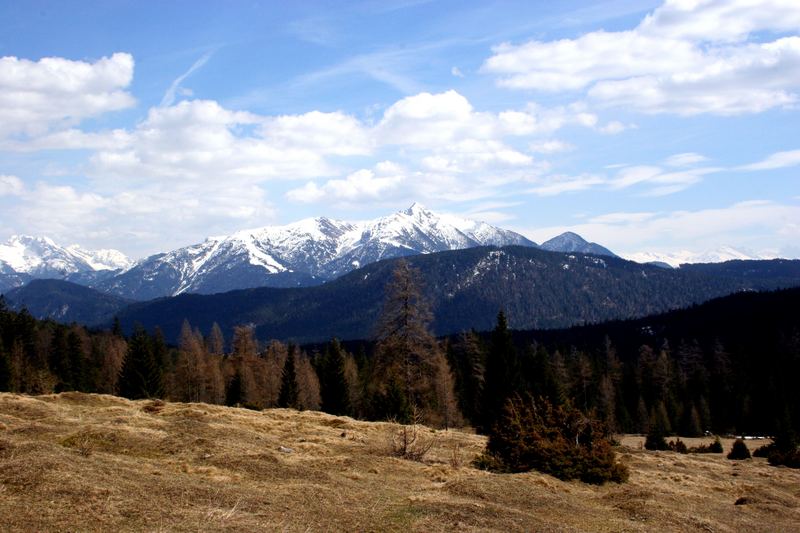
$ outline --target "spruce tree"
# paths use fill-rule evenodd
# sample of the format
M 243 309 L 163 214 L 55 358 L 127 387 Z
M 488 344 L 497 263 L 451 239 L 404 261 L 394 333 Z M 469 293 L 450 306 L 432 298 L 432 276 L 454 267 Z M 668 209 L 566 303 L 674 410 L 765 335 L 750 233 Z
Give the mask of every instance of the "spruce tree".
M 67 353 L 69 364 L 72 389 L 79 391 L 88 391 L 88 380 L 83 343 L 80 335 L 73 329 L 67 336 Z
M 143 327 L 137 325 L 128 344 L 128 350 L 123 365 L 118 386 L 120 395 L 130 399 L 136 399 L 157 397 L 162 393 L 161 374 L 161 367 L 157 364 L 154 354 L 154 344 L 160 344 L 153 342 Z
M 518 391 L 520 367 L 511 335 L 504 312 L 500 311 L 497 317 L 497 324 L 492 333 L 490 346 L 486 362 L 485 379 L 482 397 L 482 415 L 478 428 L 484 433 L 490 432 L 495 423 L 499 421 L 503 414 L 503 410 L 507 400 Z
M 278 406 L 285 408 L 298 408 L 298 389 L 295 365 L 296 367 L 295 354 L 296 348 L 293 344 L 289 346 L 287 357 L 283 367 L 281 381 L 281 386 L 278 399 Z
M 237 369 L 228 385 L 226 390 L 225 401 L 225 406 L 235 406 L 243 403 L 243 391 L 241 374 L 239 370 Z
M 321 407 L 322 411 L 336 415 L 348 415 L 351 411 L 349 389 L 345 374 L 345 357 L 339 341 L 334 338 L 326 347 L 319 373 L 320 389 L 322 403 Z
M 10 391 L 11 385 L 11 368 L 10 359 L 4 347 L 2 339 L 0 337 L 0 391 Z
M 55 392 L 60 392 L 74 389 L 73 385 L 72 374 L 70 364 L 69 350 L 66 327 L 57 324 L 54 332 L 50 347 L 48 362 L 50 371 L 55 375 L 58 381 L 55 388 Z

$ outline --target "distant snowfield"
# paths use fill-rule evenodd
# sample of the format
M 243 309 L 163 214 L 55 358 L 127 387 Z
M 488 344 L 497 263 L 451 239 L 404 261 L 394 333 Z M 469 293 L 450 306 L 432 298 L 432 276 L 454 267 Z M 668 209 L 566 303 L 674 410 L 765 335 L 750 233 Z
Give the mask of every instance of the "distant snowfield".
M 779 258 L 778 254 L 771 251 L 764 251 L 756 253 L 727 246 L 723 246 L 714 250 L 697 252 L 683 250 L 674 252 L 646 252 L 624 253 L 620 254 L 623 258 L 640 263 L 662 262 L 678 268 L 681 264 L 700 263 L 715 263 L 733 260 L 765 260 Z

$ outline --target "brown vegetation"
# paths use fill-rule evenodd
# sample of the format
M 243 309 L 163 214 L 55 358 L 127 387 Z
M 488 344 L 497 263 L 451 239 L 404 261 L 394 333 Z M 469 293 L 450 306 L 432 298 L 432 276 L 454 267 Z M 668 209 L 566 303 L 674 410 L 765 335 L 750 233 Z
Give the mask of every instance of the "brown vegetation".
M 262 412 L 195 403 L 130 401 L 111 396 L 65 393 L 35 397 L 0 393 L 0 523 L 6 531 L 538 531 L 793 531 L 800 522 L 800 470 L 770 467 L 763 458 L 735 462 L 718 455 L 682 455 L 672 452 L 651 452 L 642 450 L 643 437 L 625 437 L 617 452 L 630 470 L 629 483 L 594 486 L 575 481 L 565 482 L 540 473 L 494 474 L 468 466 L 486 445 L 483 437 L 459 431 L 436 431 L 420 426 L 421 437 L 436 441 L 421 463 L 394 457 L 386 451 L 386 436 L 399 429 L 396 424 L 365 422 L 313 412 L 275 409 Z M 686 439 L 687 445 L 696 446 L 711 439 Z

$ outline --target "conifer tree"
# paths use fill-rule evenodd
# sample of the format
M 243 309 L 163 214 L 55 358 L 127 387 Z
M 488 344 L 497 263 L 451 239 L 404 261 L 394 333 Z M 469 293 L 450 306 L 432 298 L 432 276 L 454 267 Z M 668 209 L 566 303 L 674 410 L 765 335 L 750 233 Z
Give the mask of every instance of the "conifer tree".
M 504 311 L 499 311 L 497 318 L 497 324 L 492 333 L 490 346 L 486 361 L 486 367 L 482 401 L 482 414 L 478 429 L 487 434 L 501 418 L 506 401 L 519 391 L 519 363 Z
M 298 408 L 298 389 L 295 365 L 295 354 L 296 348 L 293 344 L 289 346 L 288 354 L 282 371 L 280 392 L 278 398 L 278 406 L 285 408 Z
M 67 336 L 67 355 L 69 363 L 71 384 L 73 390 L 82 391 L 87 391 L 88 380 L 83 342 L 82 338 L 74 328 Z
M 396 265 L 387 288 L 383 309 L 378 322 L 374 374 L 372 378 L 374 406 L 407 406 L 421 413 L 424 419 L 430 422 L 436 411 L 436 362 L 441 350 L 439 344 L 428 329 L 432 316 L 428 303 L 420 288 L 419 273 L 404 260 L 399 260 Z M 407 413 L 375 411 L 376 416 L 386 418 L 396 418 L 402 421 Z M 379 397 L 388 394 L 391 386 L 394 399 L 390 402 Z M 406 396 L 405 402 L 395 396 L 400 392 Z M 401 389 L 395 389 L 399 383 Z
M 5 349 L 1 337 L 0 340 L 0 391 L 11 391 L 11 366 L 10 359 Z
M 319 376 L 322 405 L 321 406 L 322 411 L 336 415 L 347 415 L 351 413 L 350 394 L 345 372 L 345 357 L 339 341 L 335 338 L 327 345 L 321 363 Z
M 56 385 L 56 393 L 73 389 L 68 345 L 66 327 L 58 325 L 54 329 L 48 360 L 49 368 L 55 375 L 58 381 Z
M 447 352 L 449 365 L 454 370 L 455 384 L 460 408 L 466 418 L 474 424 L 479 420 L 481 409 L 481 396 L 484 383 L 484 367 L 485 355 L 478 335 L 474 330 L 462 333 L 455 342 L 448 343 Z
M 157 363 L 154 354 L 154 343 L 143 327 L 137 325 L 129 342 L 127 354 L 124 361 L 119 382 L 119 391 L 121 396 L 131 399 L 135 399 L 159 397 L 162 391 L 161 374 L 161 369 Z
M 225 406 L 235 406 L 243 403 L 243 391 L 241 374 L 239 370 L 237 369 L 234 374 L 227 387 L 225 397 Z

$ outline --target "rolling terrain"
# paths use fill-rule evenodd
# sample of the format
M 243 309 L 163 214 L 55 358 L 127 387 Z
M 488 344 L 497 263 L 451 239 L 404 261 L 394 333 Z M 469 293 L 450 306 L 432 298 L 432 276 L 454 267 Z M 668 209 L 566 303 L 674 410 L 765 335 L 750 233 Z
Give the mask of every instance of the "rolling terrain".
M 789 532 L 800 522 L 800 471 L 768 466 L 765 459 L 732 462 L 719 455 L 686 455 L 641 450 L 642 437 L 625 437 L 617 451 L 632 472 L 628 483 L 596 486 L 561 481 L 541 473 L 493 474 L 470 467 L 470 461 L 483 450 L 485 438 L 461 431 L 421 431 L 436 443 L 421 463 L 390 456 L 388 440 L 398 426 L 310 412 L 276 409 L 262 412 L 208 405 L 126 400 L 111 396 L 70 393 L 33 397 L 3 393 L 0 397 L 0 518 L 5 531 L 150 531 L 243 531 L 266 530 L 297 531 L 716 531 Z

